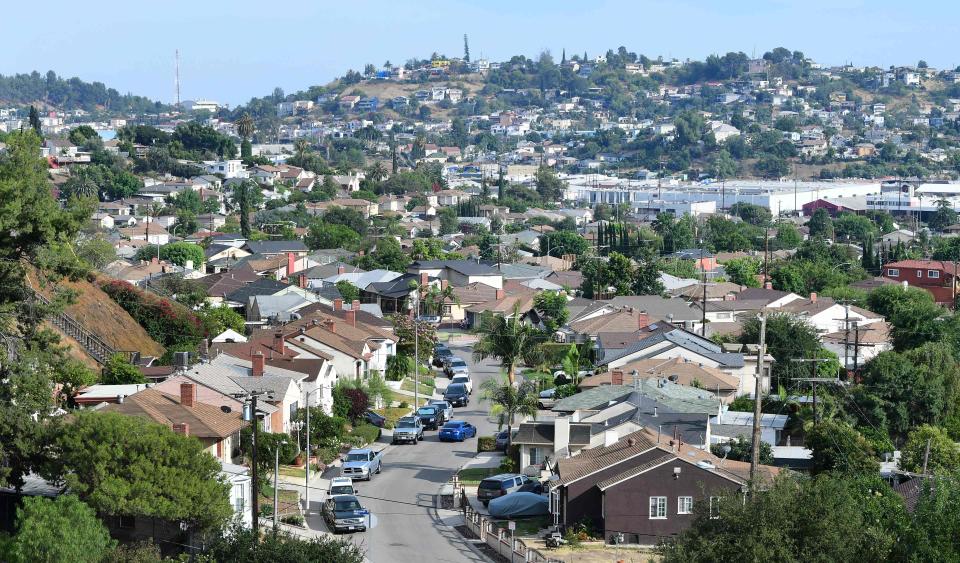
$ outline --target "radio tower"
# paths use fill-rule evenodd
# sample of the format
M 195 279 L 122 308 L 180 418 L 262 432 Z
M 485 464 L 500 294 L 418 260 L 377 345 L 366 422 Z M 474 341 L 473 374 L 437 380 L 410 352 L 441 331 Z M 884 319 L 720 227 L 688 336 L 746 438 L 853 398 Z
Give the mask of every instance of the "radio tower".
M 176 108 L 179 112 L 181 103 L 180 92 L 180 66 L 179 49 L 175 49 L 175 80 L 176 102 Z

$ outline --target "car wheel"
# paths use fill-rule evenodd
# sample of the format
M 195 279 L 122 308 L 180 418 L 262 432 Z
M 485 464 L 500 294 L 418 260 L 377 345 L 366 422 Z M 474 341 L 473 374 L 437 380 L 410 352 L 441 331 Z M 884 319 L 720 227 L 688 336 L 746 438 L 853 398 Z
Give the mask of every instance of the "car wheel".
M 376 471 L 377 474 L 380 474 L 382 469 L 382 465 L 380 464 L 378 464 Z

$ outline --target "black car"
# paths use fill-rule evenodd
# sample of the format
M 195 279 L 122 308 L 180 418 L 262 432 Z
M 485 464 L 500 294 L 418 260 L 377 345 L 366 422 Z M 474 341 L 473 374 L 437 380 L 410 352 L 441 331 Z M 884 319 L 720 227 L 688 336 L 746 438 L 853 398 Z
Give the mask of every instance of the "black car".
M 433 366 L 440 367 L 444 366 L 445 360 L 453 355 L 452 350 L 445 345 L 440 344 L 435 347 L 433 353 Z
M 416 411 L 416 415 L 420 420 L 424 428 L 428 430 L 437 430 L 441 422 L 442 415 L 439 413 L 437 408 L 432 406 L 423 406 Z
M 384 427 L 386 421 L 385 417 L 382 416 L 372 411 L 367 410 L 362 417 L 369 423 L 380 428 Z
M 452 407 L 467 406 L 469 402 L 469 393 L 467 387 L 461 383 L 453 383 L 448 386 L 443 395 L 443 399 L 450 403 Z

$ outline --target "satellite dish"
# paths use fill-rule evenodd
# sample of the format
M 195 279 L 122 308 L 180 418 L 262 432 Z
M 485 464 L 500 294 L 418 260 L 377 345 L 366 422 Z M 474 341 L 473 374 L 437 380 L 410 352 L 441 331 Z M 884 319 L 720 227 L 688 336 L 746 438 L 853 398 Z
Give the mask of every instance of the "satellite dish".
M 222 412 L 229 414 L 232 412 L 232 408 L 231 407 L 227 405 L 224 405 L 220 407 L 220 408 Z

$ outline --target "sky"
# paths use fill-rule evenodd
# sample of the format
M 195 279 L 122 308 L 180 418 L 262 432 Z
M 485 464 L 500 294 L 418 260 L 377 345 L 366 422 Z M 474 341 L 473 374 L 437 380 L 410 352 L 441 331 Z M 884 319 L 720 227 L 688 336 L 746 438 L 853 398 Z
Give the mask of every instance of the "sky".
M 921 58 L 937 69 L 960 65 L 960 54 L 952 46 L 960 24 L 960 3 L 943 0 L 803 0 L 581 0 L 576 2 L 528 0 L 445 1 L 431 0 L 399 1 L 364 0 L 348 2 L 324 0 L 261 1 L 177 0 L 142 2 L 127 0 L 46 1 L 41 11 L 0 19 L 4 48 L 0 50 L 0 74 L 53 70 L 62 76 L 102 82 L 115 89 L 169 102 L 175 101 L 174 51 L 180 49 L 181 99 L 212 99 L 233 106 L 272 92 L 278 86 L 289 92 L 326 83 L 350 69 L 361 70 L 365 64 L 401 63 L 413 57 L 424 58 L 434 52 L 461 57 L 465 32 L 469 37 L 471 56 L 503 61 L 518 53 L 532 58 L 548 49 L 558 61 L 562 51 L 593 56 L 620 47 L 649 56 L 701 59 L 712 53 L 739 51 L 758 56 L 778 46 L 801 51 L 822 64 L 889 65 L 916 64 Z

